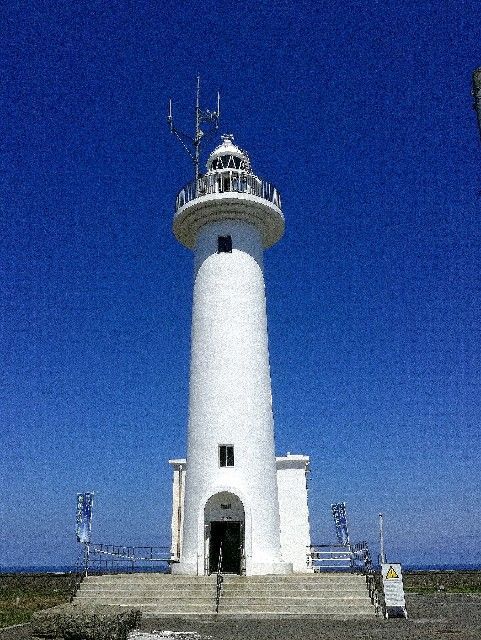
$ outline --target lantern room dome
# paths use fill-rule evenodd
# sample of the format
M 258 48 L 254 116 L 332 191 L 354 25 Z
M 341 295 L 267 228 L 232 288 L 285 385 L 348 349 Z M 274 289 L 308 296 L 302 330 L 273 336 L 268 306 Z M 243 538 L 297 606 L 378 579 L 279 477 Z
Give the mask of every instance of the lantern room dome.
M 233 135 L 227 134 L 222 136 L 222 142 L 210 155 L 207 161 L 206 167 L 208 172 L 223 170 L 239 170 L 247 173 L 251 173 L 250 161 L 247 153 L 235 145 Z
M 261 235 L 263 248 L 268 248 L 280 239 L 284 230 L 284 219 L 281 207 L 281 197 L 276 187 L 252 173 L 249 157 L 246 152 L 235 145 L 231 135 L 223 135 L 221 144 L 210 154 L 207 163 L 207 173 L 186 184 L 179 192 L 176 199 L 173 227 L 175 237 L 185 246 L 191 249 L 195 249 L 199 231 L 205 225 L 219 222 L 236 221 L 249 224 L 257 228 Z

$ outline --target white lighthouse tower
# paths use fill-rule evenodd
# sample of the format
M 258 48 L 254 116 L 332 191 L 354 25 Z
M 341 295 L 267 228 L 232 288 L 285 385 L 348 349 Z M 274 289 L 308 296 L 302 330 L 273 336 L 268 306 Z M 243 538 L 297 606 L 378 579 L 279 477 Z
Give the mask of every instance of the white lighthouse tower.
M 206 176 L 184 189 L 178 195 L 174 226 L 175 237 L 195 253 L 195 271 L 192 328 L 187 462 L 185 489 L 182 549 L 177 573 L 204 574 L 207 559 L 210 571 L 216 565 L 221 544 L 224 570 L 236 571 L 236 564 L 244 563 L 247 574 L 287 573 L 293 568 L 281 558 L 279 503 L 278 499 L 263 267 L 263 251 L 279 240 L 283 232 L 284 222 L 278 190 L 252 173 L 248 156 L 234 144 L 231 136 L 223 136 L 223 142 L 208 158 Z
M 309 459 L 305 456 L 275 457 L 274 434 L 263 262 L 263 253 L 280 239 L 284 231 L 284 220 L 279 193 L 275 187 L 253 174 L 247 153 L 234 144 L 233 136 L 223 135 L 221 144 L 208 157 L 206 173 L 201 177 L 198 170 L 198 137 L 196 132 L 195 180 L 184 187 L 177 196 L 173 230 L 178 241 L 194 252 L 194 283 L 191 346 L 187 458 L 170 461 L 174 469 L 174 500 L 172 521 L 174 573 L 200 575 L 216 571 L 221 553 L 223 572 L 250 575 L 281 574 L 305 568 L 306 545 L 310 545 L 307 506 L 306 473 Z M 197 104 L 197 124 L 201 113 Z

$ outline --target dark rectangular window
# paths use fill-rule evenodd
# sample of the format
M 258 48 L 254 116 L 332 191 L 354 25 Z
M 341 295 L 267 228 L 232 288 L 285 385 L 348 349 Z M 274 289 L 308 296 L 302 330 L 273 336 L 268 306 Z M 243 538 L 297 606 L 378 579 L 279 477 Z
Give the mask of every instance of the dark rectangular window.
M 228 236 L 218 236 L 218 253 L 231 253 L 232 251 L 232 239 L 230 235 L 226 235 Z
M 219 445 L 219 463 L 220 467 L 234 467 L 234 449 L 233 445 Z

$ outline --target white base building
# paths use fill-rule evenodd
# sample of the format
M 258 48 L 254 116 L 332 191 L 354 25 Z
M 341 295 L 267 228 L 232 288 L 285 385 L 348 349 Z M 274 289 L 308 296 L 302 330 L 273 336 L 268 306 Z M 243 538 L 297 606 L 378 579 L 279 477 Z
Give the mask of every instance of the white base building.
M 202 524 L 202 535 L 199 540 L 197 575 L 207 574 L 217 571 L 217 562 L 219 551 L 219 543 L 223 539 L 223 569 L 225 573 L 252 574 L 252 550 L 250 505 L 244 505 L 238 497 L 239 486 L 232 491 L 220 490 L 203 505 L 199 505 L 199 518 Z M 309 523 L 307 481 L 309 470 L 309 457 L 301 455 L 293 455 L 289 453 L 284 457 L 276 457 L 277 482 L 280 525 L 280 539 L 282 560 L 296 573 L 312 572 L 307 563 L 307 554 L 311 543 Z M 180 560 L 182 551 L 185 491 L 187 464 L 185 459 L 169 460 L 173 473 L 173 494 L 171 558 L 175 564 Z M 246 490 L 239 493 L 246 494 Z

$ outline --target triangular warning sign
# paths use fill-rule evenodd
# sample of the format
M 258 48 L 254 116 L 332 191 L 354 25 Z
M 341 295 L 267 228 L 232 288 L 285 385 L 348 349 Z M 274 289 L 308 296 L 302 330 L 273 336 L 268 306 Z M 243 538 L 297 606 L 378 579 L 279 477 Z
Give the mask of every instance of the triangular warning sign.
M 399 576 L 391 565 L 388 570 L 386 575 L 386 579 L 399 579 Z

